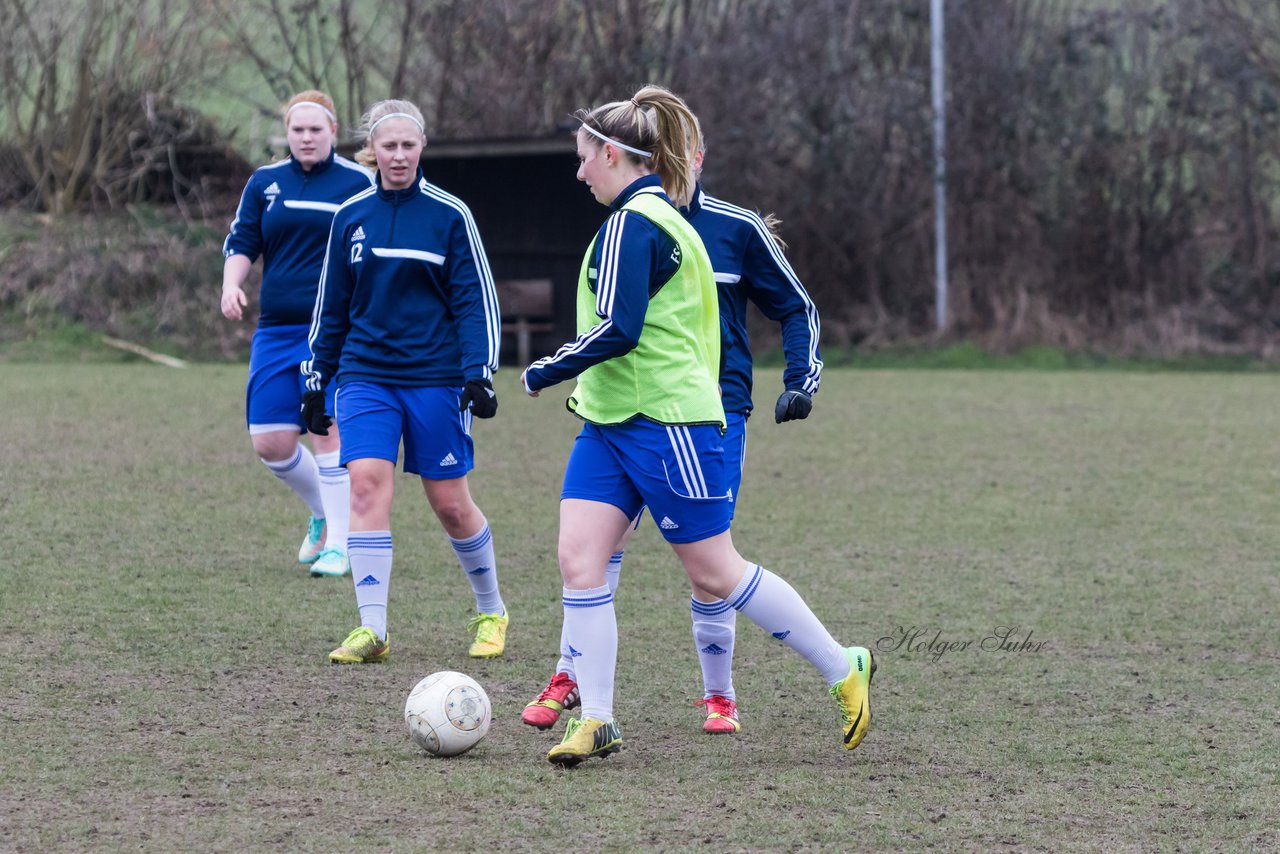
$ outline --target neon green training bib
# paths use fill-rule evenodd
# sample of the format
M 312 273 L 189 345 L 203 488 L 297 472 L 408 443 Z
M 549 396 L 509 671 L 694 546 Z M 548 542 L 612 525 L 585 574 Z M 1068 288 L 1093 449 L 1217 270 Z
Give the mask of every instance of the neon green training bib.
M 720 335 L 718 298 L 712 266 L 701 238 L 675 207 L 653 192 L 640 191 L 620 208 L 650 220 L 675 241 L 679 264 L 676 273 L 650 298 L 639 342 L 631 352 L 590 367 L 579 376 L 577 386 L 567 402 L 568 408 L 587 421 L 603 425 L 623 423 L 639 415 L 663 424 L 726 423 L 718 385 Z M 581 335 L 600 323 L 588 273 L 596 243 L 594 239 L 583 259 L 577 294 L 577 332 Z

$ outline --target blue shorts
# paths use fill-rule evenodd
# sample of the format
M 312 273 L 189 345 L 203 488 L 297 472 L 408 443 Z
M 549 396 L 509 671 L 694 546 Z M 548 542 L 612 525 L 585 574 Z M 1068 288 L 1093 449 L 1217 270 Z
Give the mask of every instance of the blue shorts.
M 288 430 L 306 431 L 300 414 L 302 394 L 305 390 L 304 378 L 300 370 L 300 363 L 311 358 L 308 342 L 309 326 L 304 325 L 261 327 L 256 329 L 252 339 L 248 382 L 246 386 L 246 419 L 250 435 Z M 331 416 L 334 412 L 333 391 L 326 391 L 326 410 Z
M 723 444 L 728 488 L 734 497 L 730 512 L 730 519 L 734 517 L 745 465 L 746 427 L 747 415 L 743 413 L 732 413 L 726 412 L 726 431 L 722 439 Z M 638 529 L 644 512 L 643 506 L 633 521 L 632 527 Z
M 717 425 L 669 426 L 639 418 L 624 424 L 604 427 L 586 423 L 575 441 L 567 464 L 561 498 L 598 501 L 618 507 L 631 520 L 647 505 L 666 541 L 673 543 L 697 542 L 729 530 L 735 497 L 730 488 L 731 471 L 739 460 L 727 461 L 721 431 Z
M 336 417 L 342 432 L 340 464 L 345 466 L 352 460 L 372 458 L 397 462 L 402 438 L 404 447 L 404 471 L 431 480 L 447 480 L 465 476 L 474 466 L 474 451 L 470 431 L 472 419 L 470 411 L 458 412 L 458 401 L 463 387 L 405 387 L 353 381 L 340 387 L 335 395 Z
M 734 499 L 730 514 L 731 519 L 735 511 L 741 485 L 745 463 L 747 415 L 742 413 L 726 413 L 726 431 L 722 439 L 724 448 L 727 480 L 727 485 Z

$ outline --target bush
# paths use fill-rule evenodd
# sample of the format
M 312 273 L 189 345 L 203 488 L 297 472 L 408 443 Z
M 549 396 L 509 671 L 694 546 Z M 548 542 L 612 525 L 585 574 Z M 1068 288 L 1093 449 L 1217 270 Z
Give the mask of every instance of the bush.
M 247 352 L 255 318 L 236 324 L 224 320 L 218 308 L 222 268 L 221 241 L 225 222 L 188 222 L 161 208 L 138 206 L 127 210 L 97 215 L 48 218 L 20 212 L 0 213 L 0 245 L 7 246 L 0 254 L 0 311 L 11 336 L 19 329 L 38 330 L 75 325 L 192 358 L 242 358 Z

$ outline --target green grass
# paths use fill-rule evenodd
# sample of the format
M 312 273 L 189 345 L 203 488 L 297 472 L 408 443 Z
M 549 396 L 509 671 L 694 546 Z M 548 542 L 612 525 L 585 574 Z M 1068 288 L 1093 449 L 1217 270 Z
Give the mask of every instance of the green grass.
M 834 709 L 808 665 L 741 619 L 735 672 L 745 729 L 738 738 L 704 738 L 693 702 L 700 695 L 682 573 L 650 523 L 636 536 L 617 601 L 622 634 L 616 710 L 628 744 L 619 756 L 563 773 L 542 758 L 555 738 L 520 725 L 519 710 L 551 673 L 558 635 L 560 582 L 554 564 L 559 476 L 576 424 L 552 392 L 535 401 L 517 393 L 515 371 L 499 374 L 500 416 L 476 427 L 479 461 L 471 486 L 495 533 L 504 596 L 514 616 L 507 658 L 481 664 L 465 658 L 470 593 L 414 479 L 400 478 L 394 516 L 396 567 L 391 598 L 392 662 L 382 667 L 330 668 L 323 657 L 357 621 L 349 580 L 312 580 L 292 562 L 304 514 L 252 456 L 240 420 L 244 366 L 8 364 L 0 388 L 0 521 L 10 556 L 0 580 L 0 848 L 20 850 L 174 850 L 675 849 L 1258 850 L 1280 847 L 1279 535 L 1280 397 L 1273 374 L 828 370 L 811 420 L 777 427 L 765 412 L 751 422 L 747 473 L 734 533 L 740 550 L 788 578 L 841 640 L 881 646 L 872 731 L 856 753 L 839 750 Z M 487 687 L 496 711 L 492 733 L 470 754 L 433 761 L 415 750 L 400 719 L 404 696 L 423 674 L 463 669 Z M 999 625 L 1045 645 L 1022 653 L 980 648 Z M 894 645 L 912 627 L 968 647 L 941 653 Z M 778 382 L 774 370 L 760 372 L 759 399 L 770 400 Z
M 104 343 L 102 334 L 89 329 L 82 323 L 61 321 L 51 326 L 45 318 L 30 319 L 10 311 L 7 316 L 0 318 L 0 362 L 55 363 L 78 362 L 126 362 L 136 360 L 136 356 L 111 347 Z
M 1184 371 L 1199 372 L 1272 372 L 1280 370 L 1280 362 L 1244 355 L 1189 354 L 1165 358 L 1154 356 L 1123 356 L 1043 345 L 1026 347 L 1007 353 L 990 352 L 970 340 L 946 345 L 913 347 L 897 346 L 873 350 L 854 348 L 824 348 L 823 357 L 828 366 L 856 366 L 860 368 L 891 369 L 1037 370 L 1104 370 L 1154 372 Z M 768 366 L 779 366 L 785 363 L 784 353 L 779 349 L 761 355 L 757 363 Z

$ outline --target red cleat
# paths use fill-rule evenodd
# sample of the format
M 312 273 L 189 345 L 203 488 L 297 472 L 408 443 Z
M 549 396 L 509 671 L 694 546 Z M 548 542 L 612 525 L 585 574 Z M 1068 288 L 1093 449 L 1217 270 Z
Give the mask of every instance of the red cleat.
M 706 718 L 703 727 L 704 732 L 715 734 L 723 733 L 728 734 L 740 732 L 740 724 L 737 711 L 736 702 L 719 695 L 714 695 L 706 699 L 700 701 L 696 704 L 705 708 Z
M 523 709 L 521 717 L 524 723 L 539 729 L 548 729 L 554 725 L 563 711 L 579 705 L 579 694 L 576 681 L 566 674 L 557 672 L 548 685 L 537 698 Z

